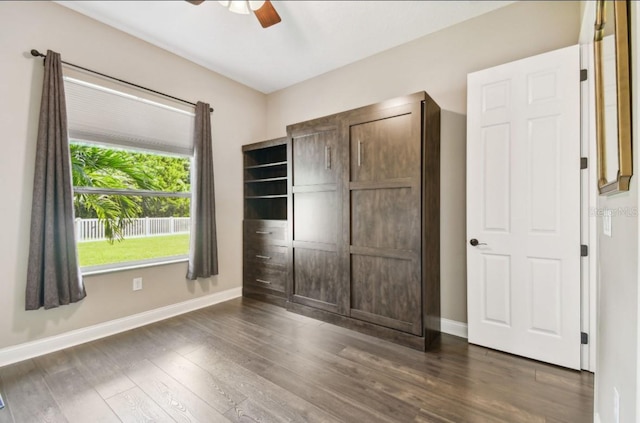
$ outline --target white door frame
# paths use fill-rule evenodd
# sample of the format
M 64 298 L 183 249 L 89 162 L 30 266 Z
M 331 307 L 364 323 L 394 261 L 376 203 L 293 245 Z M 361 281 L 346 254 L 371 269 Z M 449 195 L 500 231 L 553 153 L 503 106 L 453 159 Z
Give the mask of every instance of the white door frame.
M 593 76 L 593 43 L 596 6 L 595 2 L 585 2 L 579 41 L 581 50 L 581 69 L 587 69 L 587 80 L 581 84 L 581 155 L 588 159 L 588 168 L 583 171 L 581 179 L 582 196 L 581 243 L 589 246 L 589 255 L 583 259 L 581 267 L 581 330 L 589 334 L 589 343 L 581 347 L 581 368 L 596 373 L 597 331 L 597 279 L 598 271 L 596 258 L 598 254 L 597 237 L 597 216 L 595 212 L 597 208 L 598 191 L 597 182 L 597 162 L 595 132 L 595 88 Z
M 590 44 L 581 46 L 581 69 L 587 69 L 587 81 L 582 82 L 581 87 L 581 156 L 587 159 L 587 169 L 583 170 L 581 176 L 581 244 L 588 246 L 588 256 L 582 258 L 581 267 L 581 331 L 587 333 L 589 338 L 587 345 L 582 345 L 581 352 L 581 368 L 595 373 L 597 332 L 596 328 L 597 260 L 593 259 L 597 256 L 597 218 L 594 212 L 597 208 L 597 201 L 598 191 L 596 181 L 597 177 L 596 154 L 595 150 L 596 146 L 595 140 L 592 140 L 595 130 L 594 126 L 595 118 L 589 118 L 593 111 L 589 99 L 593 98 L 594 92 L 592 58 L 592 49 Z

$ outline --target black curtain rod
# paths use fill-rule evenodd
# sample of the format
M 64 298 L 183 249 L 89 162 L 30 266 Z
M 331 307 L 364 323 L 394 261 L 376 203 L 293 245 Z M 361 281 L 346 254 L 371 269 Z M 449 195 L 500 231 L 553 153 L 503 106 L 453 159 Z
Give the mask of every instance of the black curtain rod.
M 173 96 L 145 87 L 108 75 L 77 65 L 68 62 L 62 61 L 62 63 L 100 76 L 107 78 L 141 89 L 175 100 L 194 106 L 196 106 L 196 104 L 192 102 Z M 41 53 L 37 49 L 32 49 L 30 52 L 32 56 L 37 57 L 41 57 L 46 58 L 46 55 Z M 214 109 L 210 107 L 210 112 L 214 112 Z

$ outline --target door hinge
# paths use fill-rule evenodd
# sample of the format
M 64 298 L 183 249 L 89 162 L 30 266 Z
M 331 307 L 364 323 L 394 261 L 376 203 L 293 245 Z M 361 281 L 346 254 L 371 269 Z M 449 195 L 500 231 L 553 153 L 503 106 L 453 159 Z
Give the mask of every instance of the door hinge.
M 581 69 L 580 72 L 580 81 L 586 81 L 587 79 L 587 69 Z
M 587 169 L 588 165 L 588 161 L 587 157 L 581 157 L 580 160 L 580 169 Z
M 581 344 L 583 345 L 587 345 L 589 342 L 589 337 L 587 333 L 583 332 L 581 332 Z
M 580 253 L 581 257 L 585 257 L 588 256 L 588 246 L 586 245 L 581 245 L 580 248 Z

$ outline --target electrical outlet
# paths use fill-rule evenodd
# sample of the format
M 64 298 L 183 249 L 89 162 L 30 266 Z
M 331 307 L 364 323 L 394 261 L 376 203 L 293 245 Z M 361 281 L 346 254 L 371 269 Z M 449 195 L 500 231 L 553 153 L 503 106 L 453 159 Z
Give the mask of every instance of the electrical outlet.
M 608 236 L 612 236 L 612 210 L 606 210 L 604 211 L 603 218 L 603 231 L 604 235 Z
M 613 397 L 614 403 L 614 408 L 613 413 L 614 411 L 614 421 L 615 423 L 619 423 L 620 421 L 620 416 L 619 412 L 620 404 L 620 398 L 618 390 L 614 387 L 614 399 Z
M 142 288 L 142 278 L 134 278 L 133 281 L 133 289 L 134 291 L 141 290 Z

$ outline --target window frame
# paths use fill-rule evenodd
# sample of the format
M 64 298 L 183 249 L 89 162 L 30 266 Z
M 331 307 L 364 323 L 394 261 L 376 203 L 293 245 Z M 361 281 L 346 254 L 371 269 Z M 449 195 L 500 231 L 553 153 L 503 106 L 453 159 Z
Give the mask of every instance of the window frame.
M 118 262 L 89 266 L 80 266 L 80 271 L 83 276 L 87 276 L 152 267 L 189 261 L 190 246 L 186 254 Z M 190 207 L 193 196 L 192 188 L 190 184 L 190 190 L 186 192 L 129 189 L 79 186 L 72 186 L 74 198 L 79 194 L 117 195 L 126 196 L 164 198 L 190 198 Z M 156 155 L 160 156 L 181 158 L 189 160 L 189 175 L 191 180 L 194 163 L 194 153 L 189 154 L 169 152 L 161 149 L 156 150 L 149 148 L 138 148 L 106 142 L 87 141 L 77 137 L 69 137 L 69 145 L 74 144 L 123 151 L 130 153 L 139 153 Z M 77 249 L 79 244 L 77 232 L 74 237 Z M 190 224 L 189 236 L 191 236 L 191 226 Z

